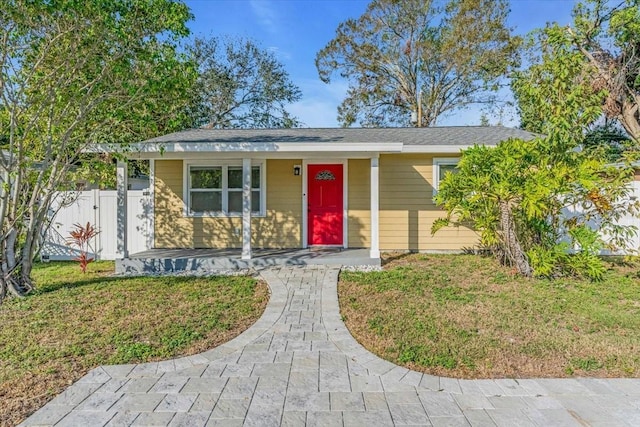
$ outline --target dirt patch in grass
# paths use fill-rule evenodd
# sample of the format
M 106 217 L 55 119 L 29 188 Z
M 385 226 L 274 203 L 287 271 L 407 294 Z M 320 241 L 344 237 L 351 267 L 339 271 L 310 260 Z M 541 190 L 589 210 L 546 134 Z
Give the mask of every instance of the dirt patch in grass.
M 600 282 L 572 279 L 538 280 L 519 277 L 490 258 L 473 255 L 396 255 L 389 256 L 384 271 L 368 273 L 341 273 L 338 290 L 342 315 L 349 330 L 362 345 L 382 358 L 421 372 L 457 378 L 508 378 L 592 376 L 597 377 L 640 377 L 640 265 L 612 262 L 604 280 Z
M 93 368 L 102 364 L 139 363 L 195 354 L 217 346 L 239 335 L 261 316 L 268 300 L 268 288 L 266 283 L 247 277 L 196 278 L 192 277 L 112 277 L 113 263 L 93 263 L 87 275 L 79 274 L 77 265 L 69 263 L 39 264 L 34 273 L 39 292 L 23 299 L 6 301 L 0 308 L 0 426 L 16 425 Z

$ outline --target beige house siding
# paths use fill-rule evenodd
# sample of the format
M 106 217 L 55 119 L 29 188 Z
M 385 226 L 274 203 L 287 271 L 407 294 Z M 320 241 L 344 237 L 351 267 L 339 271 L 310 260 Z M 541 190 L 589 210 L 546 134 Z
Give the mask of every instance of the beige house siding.
M 446 228 L 431 236 L 431 227 L 434 220 L 442 216 L 443 212 L 434 205 L 432 196 L 433 166 L 433 155 L 415 154 L 389 154 L 380 156 L 380 250 L 457 250 L 477 244 L 477 234 L 466 228 Z M 155 160 L 155 248 L 241 248 L 241 218 L 215 218 L 185 217 L 183 211 L 183 160 Z M 302 176 L 293 175 L 293 165 L 302 164 L 302 159 L 289 160 L 266 160 L 266 216 L 252 218 L 252 245 L 257 248 L 302 248 Z M 351 159 L 348 163 L 347 179 L 348 247 L 370 247 L 370 159 Z
M 156 160 L 155 165 L 155 248 L 238 248 L 242 246 L 241 239 L 242 219 L 238 218 L 185 217 L 183 210 L 184 203 L 183 194 L 183 160 Z M 301 246 L 302 226 L 302 188 L 301 177 L 293 175 L 293 164 L 300 164 L 302 160 L 266 160 L 266 216 L 252 218 L 252 245 L 256 247 L 283 248 Z
M 390 154 L 380 156 L 380 250 L 457 250 L 477 244 L 477 234 L 468 228 L 443 228 L 432 237 L 431 227 L 435 219 L 442 217 L 444 213 L 433 203 L 433 155 L 417 154 Z M 449 155 L 437 157 L 452 157 Z
M 351 159 L 348 163 L 348 185 L 347 189 L 348 201 L 348 246 L 354 248 L 366 248 L 370 246 L 370 159 Z

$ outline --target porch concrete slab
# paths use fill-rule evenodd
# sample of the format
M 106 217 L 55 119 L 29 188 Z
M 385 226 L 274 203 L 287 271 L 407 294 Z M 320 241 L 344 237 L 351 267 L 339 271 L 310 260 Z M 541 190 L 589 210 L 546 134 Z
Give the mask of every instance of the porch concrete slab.
M 344 266 L 381 266 L 380 258 L 371 258 L 368 249 L 345 249 L 341 248 L 317 249 L 311 249 L 254 249 L 250 260 L 243 260 L 241 256 L 241 249 L 154 249 L 132 254 L 128 258 L 116 260 L 116 272 L 120 274 L 141 274 L 175 272 L 198 272 L 203 273 L 220 270 L 235 270 L 264 269 L 269 267 L 318 265 L 339 267 Z
M 640 379 L 524 379 L 462 380 L 426 375 L 397 366 L 370 353 L 354 340 L 340 318 L 337 294 L 337 280 L 340 267 L 319 264 L 291 265 L 286 262 L 258 271 L 271 287 L 271 297 L 263 317 L 244 333 L 227 343 L 198 355 L 162 362 L 96 368 L 23 422 L 23 426 L 102 425 L 239 426 L 387 426 L 398 425 L 469 426 L 528 426 L 640 425 Z M 203 252 L 194 254 L 205 258 L 212 254 Z

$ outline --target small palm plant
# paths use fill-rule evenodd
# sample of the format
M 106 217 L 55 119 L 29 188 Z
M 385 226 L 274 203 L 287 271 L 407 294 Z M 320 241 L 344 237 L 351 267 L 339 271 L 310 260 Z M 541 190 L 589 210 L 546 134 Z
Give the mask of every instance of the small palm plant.
M 90 242 L 99 232 L 93 225 L 87 222 L 86 227 L 78 223 L 73 225 L 74 228 L 69 233 L 69 237 L 66 244 L 75 246 L 80 250 L 80 254 L 73 260 L 78 262 L 83 273 L 86 273 L 87 265 L 95 260 L 89 256 L 91 247 Z

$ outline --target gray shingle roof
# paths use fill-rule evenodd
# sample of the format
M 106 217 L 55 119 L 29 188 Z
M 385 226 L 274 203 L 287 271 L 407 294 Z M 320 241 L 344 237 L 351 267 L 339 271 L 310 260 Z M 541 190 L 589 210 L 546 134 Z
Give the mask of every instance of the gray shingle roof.
M 510 138 L 533 139 L 536 135 L 523 130 L 498 126 L 459 126 L 453 127 L 405 128 L 305 128 L 283 129 L 193 129 L 174 133 L 147 140 L 142 143 L 278 143 L 312 143 L 333 142 L 356 143 L 386 143 L 395 142 L 418 146 L 441 145 L 464 146 L 476 144 L 487 145 L 495 145 L 502 141 Z

